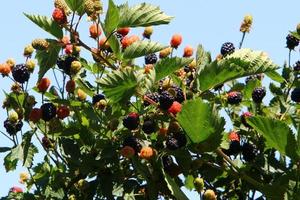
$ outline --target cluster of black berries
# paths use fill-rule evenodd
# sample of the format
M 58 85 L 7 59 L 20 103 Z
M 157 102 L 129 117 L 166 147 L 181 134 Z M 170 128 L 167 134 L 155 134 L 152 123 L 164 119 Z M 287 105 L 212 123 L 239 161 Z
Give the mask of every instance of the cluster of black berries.
M 266 94 L 266 92 L 265 88 L 261 87 L 258 87 L 254 89 L 252 93 L 252 98 L 255 103 L 261 103 Z
M 240 141 L 236 140 L 234 140 L 230 142 L 230 145 L 228 150 L 224 150 L 225 153 L 230 156 L 230 155 L 234 155 L 235 156 L 239 154 L 240 153 L 242 153 L 243 159 L 247 162 L 253 161 L 254 160 L 258 153 L 257 148 L 252 144 L 248 142 L 243 143 L 243 145 L 240 144 Z
M 140 121 L 139 119 L 139 115 L 136 113 L 133 112 L 129 114 L 123 119 L 123 123 L 124 127 L 128 128 L 130 130 L 134 130 L 138 128 L 139 126 Z
M 240 103 L 241 103 L 242 99 L 242 97 L 243 97 L 241 93 L 237 91 L 232 91 L 228 93 L 227 96 L 227 102 L 232 105 L 236 105 Z
M 42 115 L 42 119 L 45 121 L 49 121 L 55 117 L 56 115 L 56 113 L 57 109 L 55 105 L 51 103 L 44 103 L 41 107 Z
M 166 147 L 170 150 L 176 150 L 180 148 L 185 146 L 187 142 L 186 137 L 183 133 L 169 133 L 166 140 Z
M 18 132 L 21 131 L 23 124 L 22 120 L 18 120 L 17 122 L 12 122 L 11 120 L 7 119 L 4 122 L 4 126 L 8 134 L 9 132 L 9 135 L 14 135 Z
M 145 96 L 149 99 L 156 103 L 159 103 L 159 99 L 160 97 L 159 93 L 155 92 L 151 93 L 147 93 Z M 150 103 L 149 102 L 145 100 L 144 102 L 144 106 L 146 106 L 146 107 L 150 105 Z
M 297 46 L 299 45 L 299 40 L 297 38 L 290 34 L 288 34 L 288 36 L 286 38 L 286 45 L 287 45 L 286 47 L 291 50 L 292 50 Z
M 30 73 L 27 67 L 23 64 L 19 64 L 15 66 L 12 70 L 12 75 L 15 81 L 17 81 L 17 82 L 22 84 L 29 80 L 30 76 Z
M 71 65 L 73 61 L 77 61 L 78 60 L 75 56 L 69 55 L 63 55 L 59 57 L 58 56 L 57 62 L 58 63 L 56 63 L 59 69 L 64 70 L 62 71 L 68 75 L 70 75 L 71 71 Z
M 145 57 L 145 62 L 146 66 L 148 64 L 156 64 L 156 63 L 158 59 L 157 55 L 153 53 L 154 54 L 150 54 L 146 56 Z
M 136 154 L 142 149 L 141 141 L 137 138 L 133 136 L 129 136 L 125 138 L 123 142 L 123 147 L 128 146 L 132 147 L 135 151 L 135 155 Z
M 234 44 L 230 42 L 227 42 L 223 44 L 221 48 L 221 51 L 220 51 L 223 56 L 226 56 L 232 54 L 235 50 Z

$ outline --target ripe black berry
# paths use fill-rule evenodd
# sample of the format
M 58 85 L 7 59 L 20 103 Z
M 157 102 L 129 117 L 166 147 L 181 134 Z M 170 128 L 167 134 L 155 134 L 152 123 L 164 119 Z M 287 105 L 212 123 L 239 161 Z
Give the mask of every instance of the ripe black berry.
M 256 148 L 251 144 L 249 143 L 244 143 L 242 147 L 242 151 L 243 159 L 248 162 L 254 160 L 256 156 L 257 152 Z
M 56 116 L 56 106 L 54 104 L 50 103 L 46 103 L 41 106 L 42 114 L 42 119 L 45 121 L 49 121 Z
M 130 113 L 130 114 L 126 116 L 123 120 L 123 123 L 124 127 L 128 128 L 130 130 L 134 130 L 138 128 L 139 124 L 139 115 L 136 113 Z
M 73 61 L 77 61 L 77 58 L 73 56 L 67 55 L 62 55 L 64 56 L 60 56 L 57 61 L 57 65 L 59 69 L 63 70 L 66 74 L 70 75 L 70 73 L 71 65 Z
M 300 60 L 298 61 L 294 64 L 294 71 L 299 72 L 300 70 Z
M 181 173 L 181 169 L 178 165 L 174 163 L 172 157 L 170 156 L 163 156 L 162 160 L 163 162 L 164 171 L 168 173 L 171 177 L 175 177 L 179 175 Z
M 159 101 L 159 99 L 160 95 L 156 92 L 152 93 L 150 93 L 146 94 L 146 97 L 150 99 L 156 103 L 160 102 Z M 147 101 L 144 101 L 144 106 L 148 106 L 151 104 Z
M 155 64 L 156 63 L 158 58 L 157 58 L 156 54 L 152 53 L 154 54 L 150 54 L 146 56 L 145 57 L 145 64 Z
M 252 98 L 255 103 L 261 103 L 263 98 L 265 97 L 266 93 L 266 92 L 265 88 L 261 87 L 257 87 L 259 88 L 255 88 L 252 93 Z
M 141 150 L 142 146 L 140 142 L 136 137 L 132 136 L 129 136 L 125 138 L 123 142 L 123 147 L 128 146 L 132 147 L 135 151 L 136 155 Z
M 149 119 L 148 119 L 146 120 L 145 120 L 143 124 L 142 129 L 146 134 L 150 134 L 156 131 L 157 129 L 157 125 L 153 120 Z
M 291 50 L 293 50 L 297 45 L 298 47 L 299 41 L 297 38 L 290 34 L 288 34 L 288 36 L 286 38 L 286 44 L 287 46 L 286 47 Z
M 163 91 L 160 96 L 159 100 L 160 106 L 160 108 L 164 110 L 168 110 L 170 108 L 174 101 L 175 100 L 173 96 L 166 91 Z
M 295 102 L 299 103 L 300 101 L 300 88 L 296 88 L 292 91 L 291 95 L 291 99 Z
M 23 126 L 23 123 L 20 119 L 15 125 L 16 132 L 21 131 L 21 130 Z
M 241 149 L 240 142 L 236 140 L 234 140 L 230 142 L 230 145 L 228 150 L 228 154 L 231 155 L 238 155 L 236 154 L 240 153 Z
M 227 42 L 223 44 L 221 48 L 221 51 L 220 51 L 223 56 L 225 56 L 233 53 L 235 50 L 234 44 L 230 42 Z
M 180 102 L 178 103 L 182 103 L 185 99 L 184 98 L 184 94 L 181 88 L 175 85 L 174 85 L 170 88 L 173 89 L 175 92 L 175 101 Z
M 4 126 L 8 134 L 9 133 L 10 135 L 14 135 L 16 132 L 16 130 L 14 124 L 8 119 L 4 121 Z
M 166 142 L 166 145 L 169 150 L 175 150 L 180 148 L 186 145 L 187 141 L 185 135 L 181 133 L 175 133 L 177 134 L 172 134 L 168 135 Z
M 30 74 L 27 68 L 24 64 L 19 64 L 17 65 L 13 68 L 12 73 L 14 80 L 15 80 L 20 83 L 24 83 L 24 82 L 28 81 L 28 80 L 30 76 Z
M 105 96 L 102 94 L 97 94 L 92 97 L 92 101 L 93 105 L 94 105 L 101 100 L 105 99 Z
M 235 104 L 239 104 L 242 100 L 242 95 L 241 93 L 236 91 L 231 91 L 233 92 L 229 92 L 227 95 L 227 101 L 228 103 L 233 105 Z

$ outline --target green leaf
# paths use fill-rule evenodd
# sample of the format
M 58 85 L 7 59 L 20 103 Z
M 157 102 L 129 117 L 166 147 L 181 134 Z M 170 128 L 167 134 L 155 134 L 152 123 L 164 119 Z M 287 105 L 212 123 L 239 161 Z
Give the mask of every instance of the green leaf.
M 278 82 L 279 83 L 283 83 L 285 80 L 278 72 L 274 71 L 270 71 L 265 73 L 268 77 L 274 81 Z
M 224 83 L 228 81 L 247 76 L 257 74 L 274 71 L 279 67 L 272 62 L 268 56 L 264 52 L 258 51 L 254 51 L 250 49 L 241 49 L 226 57 L 219 62 L 215 61 L 210 64 L 205 66 L 203 70 L 200 73 L 197 79 L 200 91 L 205 91 L 210 89 L 216 86 Z
M 177 70 L 191 63 L 194 60 L 191 58 L 184 58 L 175 57 L 171 58 L 167 58 L 161 59 L 157 64 L 156 62 L 155 68 L 156 76 L 155 80 L 158 81 L 169 75 L 170 75 Z
M 105 27 L 106 33 L 110 34 L 117 28 L 119 21 L 120 18 L 119 11 L 118 7 L 114 4 L 113 0 L 109 0 L 109 3 L 107 12 L 105 20 Z
M 78 79 L 77 78 L 76 83 L 80 89 L 82 89 L 87 95 L 92 96 L 94 95 L 94 91 L 92 87 L 90 87 L 88 82 L 87 82 L 82 79 Z
M 211 58 L 210 53 L 205 51 L 203 46 L 202 45 L 198 45 L 196 55 L 196 64 L 198 67 L 199 71 L 201 71 L 205 66 L 211 62 Z
M 31 167 L 33 159 L 34 154 L 39 152 L 38 151 L 37 148 L 31 143 L 31 139 L 34 133 L 33 131 L 27 131 L 23 136 L 23 140 L 22 144 L 23 150 L 23 166 L 27 167 Z
M 120 42 L 116 36 L 117 35 L 110 33 L 112 32 L 107 31 L 104 24 L 102 24 L 103 30 L 108 40 L 107 42 L 108 42 L 112 50 L 116 56 L 116 57 L 120 59 L 121 57 L 121 53 Z
M 7 173 L 8 172 L 16 169 L 17 164 L 18 160 L 17 159 L 13 159 L 12 156 L 12 152 L 10 152 L 4 159 L 4 165 Z
M 255 117 L 247 118 L 247 122 L 259 133 L 266 139 L 266 143 L 269 148 L 274 148 L 280 152 L 281 154 L 286 155 L 293 159 L 300 157 L 296 155 L 296 140 L 291 130 L 288 125 L 283 122 L 279 120 L 269 118 L 265 117 L 257 116 Z
M 182 106 L 182 111 L 178 114 L 177 119 L 180 124 L 193 143 L 199 143 L 204 141 L 209 138 L 210 135 L 215 134 L 221 134 L 223 130 L 224 122 L 224 118 L 219 118 L 216 112 L 215 112 L 210 104 L 206 103 L 199 99 L 192 100 L 186 101 Z
M 140 40 L 142 41 L 137 41 L 132 44 L 125 49 L 123 56 L 126 59 L 130 59 L 137 58 L 143 56 L 160 51 L 161 50 L 166 48 L 168 46 L 164 46 L 156 42 L 151 41 L 147 40 Z
M 188 198 L 182 191 L 176 183 L 168 174 L 163 172 L 164 173 L 164 177 L 168 187 L 171 192 L 172 195 L 178 200 L 188 200 Z
M 63 33 L 62 29 L 56 22 L 49 18 L 45 16 L 36 15 L 32 15 L 24 13 L 24 15 L 34 23 L 44 30 L 49 33 L 55 37 L 60 39 L 61 38 L 63 37 Z
M 80 15 L 83 15 L 84 13 L 84 0 L 65 0 L 65 1 L 70 9 L 75 12 L 76 12 Z
M 59 52 L 61 48 L 57 43 L 55 40 L 48 40 L 50 39 L 46 40 L 49 42 L 49 46 L 47 50 L 43 51 L 38 50 L 35 57 L 38 61 L 38 64 L 40 68 L 39 71 L 38 81 L 43 78 L 43 77 L 47 72 L 50 69 L 56 65 L 57 58 L 59 54 Z
M 119 27 L 145 27 L 153 25 L 168 24 L 171 20 L 173 17 L 167 15 L 161 11 L 159 7 L 151 5 L 152 4 L 141 3 L 143 4 L 139 4 L 132 7 L 128 7 L 128 3 L 120 7 L 120 16 L 122 16 L 119 23 Z
M 190 190 L 194 189 L 194 177 L 192 175 L 188 175 L 185 179 L 185 186 L 188 190 L 192 191 Z
M 122 102 L 129 100 L 134 93 L 137 85 L 137 82 L 136 77 L 134 73 L 131 69 L 124 69 L 126 70 L 118 71 L 114 71 L 111 73 L 107 74 L 107 76 L 101 80 L 100 80 L 99 84 L 101 88 L 106 96 L 108 98 L 115 103 Z

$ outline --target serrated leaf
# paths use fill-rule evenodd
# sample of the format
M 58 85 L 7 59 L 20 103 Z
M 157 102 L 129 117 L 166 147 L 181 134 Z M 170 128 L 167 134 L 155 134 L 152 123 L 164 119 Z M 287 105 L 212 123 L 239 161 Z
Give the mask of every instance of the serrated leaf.
M 118 71 L 114 71 L 111 73 L 107 74 L 107 76 L 101 80 L 100 79 L 99 85 L 100 85 L 103 92 L 106 96 L 106 97 L 115 103 L 122 102 L 129 100 L 134 93 L 137 85 L 137 81 L 136 77 L 134 73 L 131 69 L 124 69 L 126 70 Z
M 65 1 L 70 9 L 74 12 L 76 12 L 80 15 L 83 15 L 84 13 L 84 0 L 65 0 Z
M 266 143 L 269 148 L 274 148 L 280 152 L 281 154 L 286 155 L 293 159 L 297 158 L 300 156 L 296 154 L 296 140 L 291 130 L 288 125 L 283 122 L 279 120 L 269 118 L 265 117 L 257 116 L 255 117 L 247 118 L 247 122 L 259 133 L 266 139 Z
M 120 42 L 116 36 L 117 35 L 110 33 L 112 32 L 107 31 L 104 24 L 102 24 L 103 30 L 105 34 L 108 39 L 108 41 L 107 41 L 109 44 L 116 57 L 120 59 L 121 57 L 121 53 Z
M 7 173 L 8 172 L 16 169 L 16 168 L 18 160 L 17 159 L 13 159 L 12 157 L 12 153 L 11 151 L 8 155 L 7 153 L 7 157 L 6 155 L 4 159 L 4 165 Z
M 161 11 L 159 7 L 150 4 L 145 3 L 139 4 L 132 7 L 128 7 L 128 3 L 120 7 L 120 16 L 122 16 L 119 23 L 119 27 L 145 27 L 153 25 L 168 24 L 171 20 L 173 17 L 167 15 L 163 12 Z
M 172 195 L 178 200 L 188 200 L 188 197 L 184 194 L 180 188 L 176 183 L 168 174 L 163 172 L 164 174 L 164 178 L 167 184 L 167 186 L 171 192 Z
M 274 71 L 270 71 L 265 73 L 268 77 L 274 81 L 278 82 L 279 83 L 283 83 L 285 80 L 278 72 Z
M 123 54 L 123 57 L 126 59 L 130 59 L 137 58 L 143 56 L 148 55 L 152 53 L 155 53 L 166 48 L 168 46 L 164 46 L 156 42 L 151 41 L 147 40 L 143 40 L 141 41 L 137 41 L 132 44 L 126 48 Z
M 105 29 L 108 34 L 110 34 L 117 28 L 119 21 L 120 18 L 119 11 L 118 7 L 116 6 L 112 0 L 109 0 L 109 3 L 107 12 L 105 20 Z
M 82 79 L 78 79 L 77 78 L 76 83 L 80 89 L 82 89 L 87 95 L 92 96 L 94 95 L 94 91 L 92 87 L 89 86 L 88 82 L 86 82 Z
M 210 53 L 205 51 L 203 46 L 202 45 L 198 45 L 196 55 L 196 65 L 198 66 L 198 70 L 201 71 L 205 66 L 211 62 L 211 58 Z
M 213 134 L 217 134 L 221 135 L 223 130 L 224 122 L 224 118 L 219 118 L 214 110 L 210 104 L 206 103 L 199 99 L 192 100 L 186 101 L 182 106 L 182 111 L 178 114 L 177 119 L 181 126 L 189 137 L 193 143 L 199 143 L 204 141 L 209 138 L 209 136 Z
M 228 81 L 247 76 L 257 74 L 259 74 L 276 70 L 278 66 L 272 62 L 268 56 L 264 52 L 258 51 L 254 51 L 250 49 L 241 49 L 236 51 L 219 62 L 215 61 L 208 65 L 204 67 L 204 68 L 199 75 L 197 79 L 199 88 L 202 92 L 210 89 L 216 86 L 224 83 Z
M 49 18 L 45 16 L 36 15 L 32 15 L 24 13 L 24 15 L 34 23 L 44 30 L 49 33 L 55 37 L 60 39 L 61 38 L 63 37 L 63 33 L 62 29 L 56 22 Z
M 33 131 L 28 131 L 30 132 L 26 132 L 23 136 L 23 140 L 22 144 L 23 150 L 23 166 L 27 167 L 31 167 L 31 166 L 33 159 L 34 154 L 38 152 L 37 148 L 31 143 L 31 139 L 34 133 Z
M 47 41 L 49 42 L 49 46 L 47 50 L 43 51 L 38 50 L 35 57 L 38 61 L 38 64 L 40 68 L 39 70 L 38 81 L 43 78 L 43 77 L 47 72 L 50 69 L 56 65 L 57 58 L 59 54 L 59 52 L 61 48 L 57 43 L 55 40 L 52 40 L 48 39 Z
M 191 58 L 186 58 L 174 57 L 172 58 L 166 58 L 162 59 L 156 63 L 155 68 L 156 76 L 155 80 L 158 81 L 171 74 L 184 66 L 185 66 L 191 63 L 194 60 Z

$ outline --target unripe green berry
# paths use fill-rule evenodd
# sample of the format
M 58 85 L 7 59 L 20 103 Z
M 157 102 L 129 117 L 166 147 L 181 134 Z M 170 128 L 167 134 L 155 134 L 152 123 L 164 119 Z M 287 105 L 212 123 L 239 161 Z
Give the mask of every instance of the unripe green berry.
M 31 56 L 34 51 L 34 49 L 32 45 L 30 44 L 28 45 L 24 48 L 24 52 L 23 55 L 27 57 Z
M 202 192 L 204 188 L 204 180 L 201 178 L 198 177 L 194 179 L 194 185 L 197 192 Z
M 210 189 L 209 189 L 205 191 L 203 195 L 203 200 L 216 200 L 217 199 L 214 191 Z
M 12 111 L 9 113 L 9 117 L 8 117 L 10 122 L 15 123 L 18 121 L 19 117 L 17 113 L 18 112 Z
M 73 61 L 71 64 L 71 70 L 70 68 L 71 74 L 76 74 L 80 71 L 81 67 L 82 67 L 81 62 L 77 61 Z

